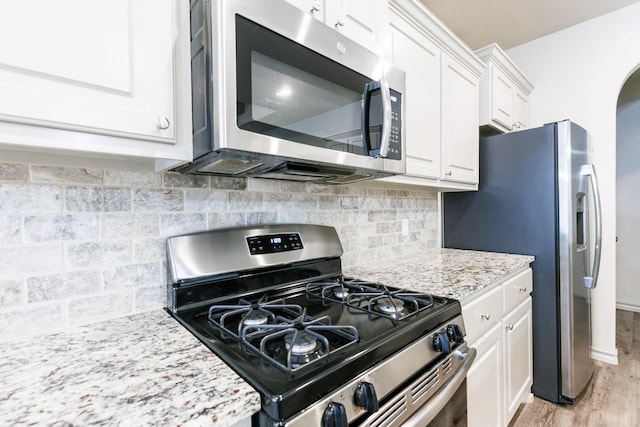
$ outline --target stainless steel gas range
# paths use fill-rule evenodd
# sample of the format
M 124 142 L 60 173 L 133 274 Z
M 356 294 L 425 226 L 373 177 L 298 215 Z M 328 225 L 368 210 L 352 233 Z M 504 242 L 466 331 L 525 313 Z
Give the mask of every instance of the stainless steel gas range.
M 465 332 L 459 301 L 404 289 L 394 284 L 382 284 L 344 277 L 341 268 L 342 246 L 334 227 L 297 224 L 277 224 L 220 229 L 168 238 L 167 244 L 169 281 L 168 292 L 169 309 L 173 316 L 261 394 L 261 411 L 252 419 L 255 426 L 385 426 L 466 425 L 466 399 L 465 378 L 476 352 L 464 343 Z

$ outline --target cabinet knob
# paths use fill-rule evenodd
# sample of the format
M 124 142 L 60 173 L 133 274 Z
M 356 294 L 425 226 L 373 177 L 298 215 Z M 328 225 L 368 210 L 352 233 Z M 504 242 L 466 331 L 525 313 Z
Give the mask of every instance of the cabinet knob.
M 169 128 L 170 126 L 170 122 L 168 118 L 164 116 L 158 116 L 156 126 L 157 124 L 158 129 L 160 129 L 164 130 Z
M 490 320 L 491 316 L 490 312 L 485 314 L 481 314 L 481 318 L 485 320 Z
M 513 331 L 514 327 L 514 325 L 507 325 L 506 327 L 509 331 Z
M 320 10 L 320 3 L 319 1 L 315 1 L 312 3 L 312 7 L 310 11 L 312 13 L 321 11 Z
M 527 287 L 521 287 L 520 286 L 519 291 L 524 293 L 525 292 L 527 291 Z
M 449 171 L 445 173 L 445 176 L 451 176 L 452 175 L 452 171 Z
M 335 28 L 343 27 L 345 25 L 344 18 L 342 17 L 338 17 L 336 22 L 334 26 L 335 26 Z

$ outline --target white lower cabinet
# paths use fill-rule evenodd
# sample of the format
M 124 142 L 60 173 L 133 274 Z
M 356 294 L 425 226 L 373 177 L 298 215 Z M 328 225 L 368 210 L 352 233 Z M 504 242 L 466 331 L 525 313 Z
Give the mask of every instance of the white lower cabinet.
M 532 373 L 532 319 L 531 308 L 532 274 L 531 269 L 527 269 L 502 283 L 483 295 L 463 305 L 463 314 L 469 346 L 476 348 L 477 356 L 467 376 L 468 426 L 472 427 L 507 426 L 521 403 L 529 401 L 531 397 Z
M 530 399 L 532 379 L 532 313 L 531 300 L 529 296 L 521 305 L 506 316 L 503 321 L 504 346 L 505 400 L 505 419 L 510 420 L 517 410 L 520 404 Z
M 502 417 L 504 397 L 503 388 L 503 340 L 501 324 L 497 323 L 493 328 L 479 339 L 472 344 L 478 355 L 467 375 L 468 411 L 467 417 L 469 426 L 498 427 L 503 425 Z

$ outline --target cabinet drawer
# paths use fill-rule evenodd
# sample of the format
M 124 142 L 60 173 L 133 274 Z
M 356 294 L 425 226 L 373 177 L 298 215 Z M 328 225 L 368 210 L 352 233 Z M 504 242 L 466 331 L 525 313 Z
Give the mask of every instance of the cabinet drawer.
M 504 301 L 504 313 L 508 313 L 516 307 L 530 295 L 532 291 L 532 269 L 528 269 L 503 283 Z
M 478 337 L 498 322 L 499 322 L 503 312 L 503 295 L 501 287 L 497 287 L 486 294 L 476 299 L 467 305 L 463 306 L 462 313 L 467 335 L 466 336 L 467 341 L 471 341 Z

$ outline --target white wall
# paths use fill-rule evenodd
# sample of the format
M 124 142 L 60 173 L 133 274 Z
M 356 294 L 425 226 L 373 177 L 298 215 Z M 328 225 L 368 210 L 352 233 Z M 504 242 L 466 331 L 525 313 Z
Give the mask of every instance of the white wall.
M 637 243 L 640 239 L 640 200 L 637 196 L 640 181 L 640 71 L 636 71 L 625 84 L 622 90 L 618 101 L 617 118 L 616 191 L 617 200 L 616 205 L 617 210 L 616 221 L 618 242 L 616 259 L 617 303 L 618 308 L 640 312 L 640 287 L 636 281 L 640 274 L 640 265 L 637 261 Z
M 636 4 L 595 19 L 516 47 L 507 52 L 535 86 L 531 99 L 530 121 L 532 126 L 538 126 L 548 122 L 569 118 L 587 129 L 592 138 L 593 158 L 600 182 L 603 211 L 603 253 L 598 288 L 593 291 L 592 321 L 594 326 L 592 348 L 593 357 L 611 363 L 617 363 L 617 353 L 615 339 L 616 280 L 616 249 L 615 244 L 616 216 L 616 105 L 620 90 L 625 81 L 640 63 L 640 4 Z

